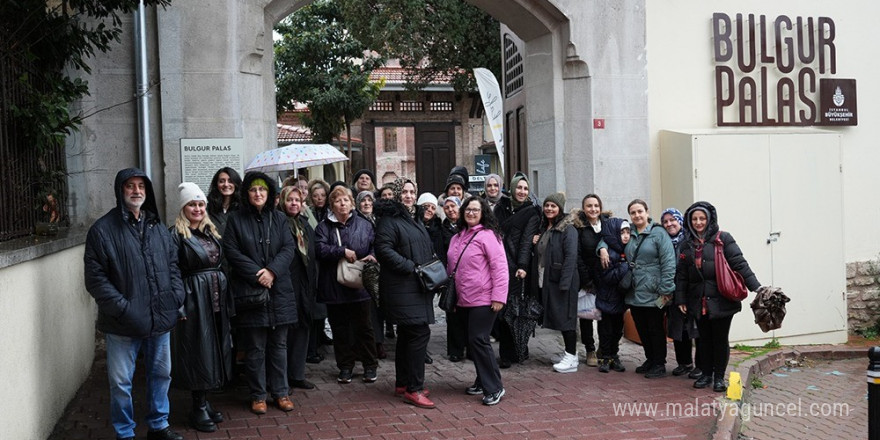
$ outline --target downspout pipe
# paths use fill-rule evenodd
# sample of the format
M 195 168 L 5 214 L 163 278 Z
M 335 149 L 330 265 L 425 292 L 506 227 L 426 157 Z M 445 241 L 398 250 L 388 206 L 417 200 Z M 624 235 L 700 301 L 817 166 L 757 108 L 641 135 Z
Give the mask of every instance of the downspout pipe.
M 144 1 L 140 0 L 135 16 L 135 31 L 134 35 L 136 66 L 136 94 L 138 106 L 138 134 L 140 165 L 145 174 L 152 179 L 152 173 L 151 156 L 152 158 L 150 131 L 149 86 L 147 57 L 145 11 Z

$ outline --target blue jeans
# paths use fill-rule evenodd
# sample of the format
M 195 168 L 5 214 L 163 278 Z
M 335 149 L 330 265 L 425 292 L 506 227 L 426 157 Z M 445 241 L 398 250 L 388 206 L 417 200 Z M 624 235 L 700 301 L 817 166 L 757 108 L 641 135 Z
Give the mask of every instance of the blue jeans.
M 146 371 L 147 393 L 149 397 L 149 412 L 146 418 L 149 430 L 160 430 L 168 427 L 169 403 L 168 392 L 171 381 L 170 332 L 147 338 L 134 338 L 110 334 L 105 334 L 106 343 L 108 376 L 110 389 L 111 421 L 118 438 L 135 437 L 134 407 L 131 394 L 134 371 L 138 352 L 143 350 Z

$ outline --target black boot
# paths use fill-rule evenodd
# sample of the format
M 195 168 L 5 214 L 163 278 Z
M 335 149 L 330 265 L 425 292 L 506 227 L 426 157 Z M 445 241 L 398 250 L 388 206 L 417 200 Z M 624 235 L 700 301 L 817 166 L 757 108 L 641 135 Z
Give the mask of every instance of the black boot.
M 206 410 L 209 416 L 214 423 L 222 423 L 224 420 L 223 414 L 219 411 L 215 411 L 212 407 L 210 403 L 206 401 Z
M 208 405 L 206 399 L 206 393 L 203 391 L 192 391 L 193 409 L 189 416 L 190 423 L 194 429 L 203 432 L 213 432 L 218 428 L 207 411 Z

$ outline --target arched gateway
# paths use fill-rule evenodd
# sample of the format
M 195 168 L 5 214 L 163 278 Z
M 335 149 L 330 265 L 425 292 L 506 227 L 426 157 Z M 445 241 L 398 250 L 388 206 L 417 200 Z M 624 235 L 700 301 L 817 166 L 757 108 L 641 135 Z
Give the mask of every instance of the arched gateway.
M 642 3 L 621 8 L 605 8 L 580 0 L 473 0 L 469 1 L 495 17 L 522 41 L 523 86 L 518 96 L 507 96 L 509 119 L 528 140 L 527 170 L 539 197 L 563 189 L 572 200 L 594 190 L 602 193 L 607 205 L 617 209 L 634 195 L 649 197 L 648 133 L 646 107 L 645 15 Z M 151 95 L 154 179 L 165 194 L 174 194 L 181 179 L 181 139 L 220 138 L 243 138 L 245 158 L 275 146 L 276 115 L 275 108 L 272 29 L 275 23 L 312 1 L 291 0 L 245 1 L 189 0 L 148 12 L 148 52 Z M 71 179 L 72 191 L 93 195 L 78 207 L 79 214 L 96 219 L 113 201 L 96 190 L 107 188 L 115 170 L 137 162 L 136 108 L 132 103 L 87 119 L 82 136 L 71 141 L 88 153 L 72 160 L 71 170 L 89 171 Z M 130 39 L 99 60 L 90 80 L 94 102 L 82 102 L 83 108 L 103 107 L 131 99 L 133 68 Z M 614 130 L 594 129 L 595 118 L 617 119 Z

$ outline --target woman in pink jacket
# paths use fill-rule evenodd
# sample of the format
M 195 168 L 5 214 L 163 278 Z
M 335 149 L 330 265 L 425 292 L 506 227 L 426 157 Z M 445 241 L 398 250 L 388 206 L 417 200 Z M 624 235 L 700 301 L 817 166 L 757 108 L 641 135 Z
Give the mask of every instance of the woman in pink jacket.
M 447 255 L 448 261 L 447 269 L 450 274 L 455 272 L 455 284 L 458 295 L 457 311 L 463 314 L 468 326 L 467 336 L 468 352 L 472 355 L 477 377 L 473 385 L 465 389 L 468 395 L 483 395 L 482 401 L 484 405 L 496 405 L 505 393 L 501 380 L 500 371 L 489 338 L 496 316 L 506 302 L 508 289 L 508 278 L 506 256 L 498 230 L 498 224 L 485 199 L 475 197 L 468 200 L 460 209 L 458 224 L 459 232 L 452 237 Z

